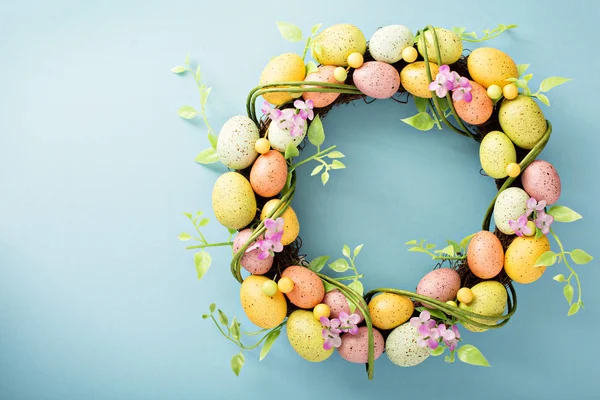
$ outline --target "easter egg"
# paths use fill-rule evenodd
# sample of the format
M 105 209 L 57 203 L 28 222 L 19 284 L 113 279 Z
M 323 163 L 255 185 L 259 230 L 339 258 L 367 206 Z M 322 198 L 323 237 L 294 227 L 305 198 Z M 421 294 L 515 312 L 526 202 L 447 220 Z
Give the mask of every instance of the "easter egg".
M 453 104 L 457 113 L 461 119 L 470 124 L 479 125 L 488 121 L 492 114 L 493 110 L 493 105 L 492 101 L 488 95 L 486 89 L 474 81 L 470 81 L 472 90 L 471 89 L 472 99 L 469 103 L 464 100 L 453 100 Z
M 534 267 L 536 261 L 543 253 L 550 250 L 550 243 L 545 235 L 539 238 L 531 237 L 518 237 L 513 240 L 506 251 L 504 268 L 508 276 L 514 281 L 523 284 L 529 284 L 539 279 L 545 271 L 546 266 Z
M 326 293 L 323 299 L 323 303 L 329 306 L 330 310 L 330 318 L 338 318 L 341 312 L 345 312 L 349 315 L 352 314 L 349 303 L 346 297 L 339 290 L 335 289 Z M 360 316 L 360 322 L 364 321 L 364 316 L 358 307 L 352 312 Z
M 561 191 L 561 180 L 556 170 L 552 164 L 543 160 L 535 160 L 522 172 L 521 179 L 524 190 L 538 201 L 545 200 L 548 205 L 556 203 L 560 197 Z
M 402 59 L 402 51 L 406 48 L 413 45 L 414 37 L 410 29 L 402 25 L 390 25 L 378 29 L 372 36 L 369 41 L 369 51 L 372 57 L 377 61 L 388 63 L 396 63 Z
M 417 286 L 416 293 L 430 297 L 443 302 L 449 301 L 454 299 L 460 287 L 461 283 L 460 277 L 455 270 L 447 268 L 440 268 L 429 272 L 420 280 Z
M 289 315 L 286 325 L 287 339 L 294 350 L 304 359 L 310 362 L 320 362 L 325 360 L 333 354 L 333 349 L 327 350 L 323 349 L 324 341 L 322 334 L 323 327 L 320 322 L 315 319 L 311 311 L 303 310 L 296 310 Z
M 469 73 L 474 81 L 478 83 L 487 89 L 491 85 L 497 85 L 502 88 L 509 83 L 506 79 L 511 78 L 518 78 L 518 71 L 515 63 L 510 56 L 498 49 L 488 47 L 484 47 L 473 50 L 469 55 L 467 61 L 467 65 Z
M 460 303 L 459 308 L 478 314 L 488 316 L 502 316 L 507 302 L 507 293 L 505 288 L 500 282 L 494 281 L 485 281 L 477 284 L 471 288 L 473 294 L 473 298 L 468 304 Z M 462 323 L 466 329 L 475 332 L 483 332 L 489 329 L 475 326 L 466 322 Z M 497 321 L 474 318 L 473 321 L 492 326 L 495 325 Z
M 425 98 L 432 98 L 432 93 L 429 89 L 429 82 L 426 71 L 425 63 L 422 61 L 418 61 L 407 65 L 401 70 L 400 77 L 402 86 L 406 91 L 415 96 Z M 430 62 L 429 64 L 431 72 L 432 78 L 434 80 L 439 71 L 438 65 Z
M 331 104 L 339 97 L 339 93 L 304 92 L 303 95 L 304 100 L 312 100 L 315 108 L 320 108 L 325 107 Z M 335 66 L 320 66 L 317 71 L 311 73 L 306 76 L 305 81 L 310 82 L 319 82 L 338 83 L 334 76 Z M 316 87 L 307 85 L 306 88 L 311 88 Z
M 293 290 L 287 293 L 286 294 L 291 303 L 301 308 L 309 309 L 314 307 L 318 304 L 322 302 L 325 292 L 323 283 L 317 274 L 306 267 L 300 266 L 290 266 L 285 269 L 281 275 L 282 278 L 289 277 L 294 283 Z
M 368 362 L 368 351 L 369 347 L 368 340 L 368 328 L 365 326 L 358 328 L 358 332 L 355 336 L 350 333 L 344 333 L 341 335 L 342 345 L 336 349 L 341 357 L 350 362 L 363 364 Z M 382 354 L 385 346 L 384 338 L 377 329 L 373 329 L 374 345 L 374 360 L 378 359 Z
M 463 47 L 461 38 L 451 31 L 443 28 L 434 28 L 437 37 L 437 41 L 440 49 L 441 63 L 438 59 L 433 34 L 430 30 L 426 31 L 417 43 L 419 54 L 424 55 L 424 51 L 426 46 L 429 60 L 430 61 L 440 65 L 448 64 L 452 64 L 459 60 L 462 54 Z
M 240 260 L 240 263 L 243 268 L 255 275 L 263 275 L 271 269 L 273 262 L 273 256 L 269 255 L 264 260 L 259 259 L 260 249 L 255 249 L 243 254 Z M 234 239 L 233 244 L 233 250 L 235 254 L 247 243 L 249 238 L 252 236 L 253 230 L 248 228 L 239 232 Z M 262 240 L 262 236 L 258 238 Z
M 285 159 L 279 151 L 275 150 L 271 150 L 257 158 L 252 167 L 250 174 L 250 182 L 255 193 L 262 197 L 272 197 L 278 194 L 285 186 L 287 179 L 287 164 Z
M 397 70 L 389 64 L 377 61 L 366 62 L 359 68 L 355 70 L 353 77 L 354 84 L 359 90 L 368 96 L 379 99 L 391 98 L 398 90 L 400 86 L 400 77 Z
M 495 179 L 505 178 L 507 174 L 506 166 L 516 162 L 516 151 L 512 142 L 503 132 L 497 131 L 492 131 L 487 134 L 481 142 L 479 151 L 480 161 L 482 168 L 487 175 Z
M 502 191 L 498 196 L 495 202 L 494 209 L 494 219 L 496 227 L 502 232 L 508 235 L 511 235 L 515 233 L 509 224 L 510 219 L 516 221 L 521 215 L 525 214 L 527 208 L 526 203 L 530 196 L 522 189 L 515 187 L 511 187 Z
M 368 304 L 369 312 L 371 316 L 373 325 L 378 328 L 383 330 L 392 329 L 407 321 L 412 315 L 414 308 L 413 302 L 408 297 L 390 293 L 383 293 L 374 297 Z
M 245 116 L 234 116 L 227 121 L 222 127 L 219 133 L 217 141 L 217 152 L 222 163 L 229 168 L 236 169 L 243 169 L 249 167 L 257 157 L 258 153 L 255 149 L 255 144 L 259 137 L 259 131 L 255 123 L 249 118 Z
M 273 328 L 280 324 L 285 319 L 287 312 L 287 304 L 282 293 L 278 291 L 272 296 L 268 296 L 263 293 L 262 288 L 263 284 L 270 280 L 263 276 L 251 275 L 242 282 L 240 290 L 240 298 L 242 306 L 249 320 L 260 328 L 267 329 Z
M 306 71 L 303 59 L 298 55 L 294 53 L 285 53 L 271 59 L 262 72 L 260 79 L 260 85 L 272 84 L 280 82 L 300 81 L 304 80 Z M 292 100 L 293 96 L 287 92 L 274 92 L 272 93 L 267 93 L 263 95 L 264 100 L 274 105 L 281 105 Z
M 236 172 L 227 172 L 220 176 L 215 183 L 212 194 L 212 203 L 213 211 L 217 220 L 224 226 L 230 229 L 240 229 L 245 227 L 251 223 L 254 219 L 256 214 L 256 199 L 251 186 L 247 179 L 242 175 Z
M 291 136 L 291 128 L 280 128 L 277 123 L 271 122 L 268 129 L 268 137 L 271 147 L 276 150 L 280 152 L 284 153 L 290 143 L 297 147 L 297 146 L 301 144 L 304 139 L 307 132 L 308 124 L 304 124 L 304 126 L 302 134 L 298 136 Z
M 312 49 L 312 57 L 319 63 L 325 65 L 342 66 L 344 67 L 348 66 L 347 59 L 350 54 L 355 53 L 365 54 L 367 45 L 365 36 L 356 26 L 349 24 L 337 24 L 324 30 L 314 38 Z
M 419 346 L 418 343 L 420 336 L 416 328 L 408 323 L 404 323 L 393 330 L 389 335 L 385 344 L 385 351 L 387 356 L 392 363 L 398 366 L 405 367 L 410 367 L 418 365 L 427 359 L 430 355 L 428 348 Z
M 482 279 L 490 279 L 499 274 L 503 267 L 504 263 L 504 253 L 502 245 L 498 237 L 491 232 L 487 231 L 479 231 L 470 241 L 467 251 L 467 261 L 469 268 L 474 275 Z
M 538 104 L 529 96 L 520 95 L 512 100 L 504 100 L 501 105 L 498 114 L 499 122 L 505 134 L 518 146 L 524 149 L 532 149 L 544 135 L 547 129 L 547 122 Z
M 290 205 L 283 213 L 281 216 L 284 220 L 284 226 L 281 241 L 282 245 L 287 245 L 293 242 L 297 238 L 299 234 L 300 228 L 299 222 L 296 214 Z M 279 202 L 279 199 L 271 199 L 264 205 L 260 215 L 260 219 L 262 220 L 266 219 L 269 214 L 276 208 Z

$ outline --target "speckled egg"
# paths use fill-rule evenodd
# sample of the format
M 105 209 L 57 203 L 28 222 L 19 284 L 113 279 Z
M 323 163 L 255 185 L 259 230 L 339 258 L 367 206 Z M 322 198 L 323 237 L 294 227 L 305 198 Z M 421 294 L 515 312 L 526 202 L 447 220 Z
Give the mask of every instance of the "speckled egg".
M 556 170 L 552 164 L 543 160 L 535 160 L 522 172 L 521 179 L 524 189 L 529 195 L 539 201 L 545 200 L 548 205 L 553 204 L 557 202 L 561 193 L 561 180 Z
M 355 335 L 348 333 L 341 334 L 342 344 L 337 350 L 342 358 L 353 363 L 361 363 L 363 364 L 368 362 L 368 351 L 369 347 L 368 342 L 368 328 L 365 326 L 359 328 L 358 333 Z M 379 358 L 383 352 L 385 345 L 383 337 L 377 329 L 373 329 L 374 343 L 374 358 L 375 360 Z
M 283 155 L 278 150 L 271 150 L 266 153 L 259 156 L 253 164 L 250 175 L 250 182 L 255 193 L 262 197 L 272 197 L 281 192 L 287 181 L 287 164 Z
M 240 290 L 240 300 L 243 308 L 249 320 L 260 328 L 267 329 L 273 328 L 280 324 L 285 319 L 287 312 L 287 303 L 282 293 L 277 291 L 274 296 L 268 296 L 263 293 L 262 286 L 269 279 L 263 276 L 251 275 L 243 281 Z
M 459 303 L 459 308 L 478 314 L 488 316 L 502 316 L 507 302 L 507 292 L 505 288 L 500 282 L 494 281 L 485 281 L 477 284 L 471 288 L 473 295 L 473 300 L 467 304 L 463 303 Z M 472 324 L 466 323 L 462 325 L 468 330 L 475 332 L 483 332 L 489 329 L 487 328 L 478 327 Z M 474 318 L 474 321 L 487 325 L 494 325 L 497 321 Z
M 281 128 L 275 123 L 270 123 L 268 130 L 268 139 L 272 148 L 283 153 L 284 153 L 288 145 L 292 142 L 296 147 L 303 141 L 307 132 L 308 124 L 304 124 L 304 128 L 302 134 L 298 136 L 291 136 L 291 128 Z
M 418 61 L 407 65 L 401 70 L 400 77 L 402 86 L 406 91 L 415 96 L 425 98 L 432 98 L 432 93 L 429 89 L 429 81 L 426 73 L 426 69 L 424 61 Z M 439 71 L 438 65 L 430 62 L 429 64 L 432 77 L 434 80 Z
M 386 354 L 391 362 L 397 366 L 406 367 L 416 366 L 426 360 L 430 355 L 429 351 L 427 347 L 419 347 L 418 342 L 420 336 L 417 330 L 409 323 L 404 323 L 393 330 L 386 340 L 385 349 Z
M 471 91 L 472 99 L 469 103 L 463 100 L 453 100 L 453 104 L 457 113 L 461 119 L 470 124 L 479 125 L 488 121 L 493 112 L 493 105 L 492 101 L 488 95 L 486 89 L 474 81 L 470 81 L 472 89 Z
M 551 247 L 549 241 L 545 235 L 539 238 L 531 237 L 517 237 L 509 246 L 506 251 L 505 263 L 504 267 L 507 274 L 513 281 L 523 284 L 528 284 L 534 282 L 540 278 L 546 270 L 546 266 L 534 267 L 536 261 L 544 252 L 549 251 Z
M 491 232 L 487 231 L 479 231 L 470 241 L 467 251 L 467 262 L 470 269 L 473 274 L 482 279 L 490 279 L 496 276 L 502 270 L 504 263 L 504 253 L 502 245 L 498 237 Z
M 350 24 L 337 24 L 324 30 L 315 37 L 312 48 L 312 57 L 319 63 L 323 65 L 343 66 L 344 67 L 348 66 L 347 59 L 350 54 L 358 51 L 361 55 L 365 53 L 367 45 L 365 36 L 358 27 Z
M 308 309 L 312 308 L 323 301 L 325 292 L 323 283 L 316 273 L 305 267 L 301 266 L 290 266 L 285 269 L 281 275 L 281 277 L 288 277 L 295 283 L 292 291 L 286 294 L 291 303 L 301 308 Z
M 483 139 L 480 145 L 479 151 L 480 161 L 482 168 L 487 175 L 495 179 L 499 179 L 507 177 L 506 166 L 511 163 L 515 163 L 517 159 L 516 156 L 516 150 L 512 142 L 503 132 L 497 131 L 491 131 Z
M 261 85 L 283 82 L 300 81 L 304 80 L 306 71 L 303 59 L 298 55 L 294 53 L 285 53 L 271 59 L 262 72 L 260 79 Z M 263 98 L 268 102 L 275 105 L 281 105 L 290 101 L 293 99 L 292 94 L 285 92 L 264 93 Z
M 311 311 L 301 310 L 297 310 L 291 313 L 286 324 L 286 331 L 289 342 L 293 349 L 304 359 L 310 362 L 320 362 L 325 360 L 333 354 L 333 349 L 327 350 L 323 349 L 324 339 L 322 336 L 322 331 L 323 327 L 320 322 L 315 319 Z
M 245 116 L 234 116 L 227 121 L 222 127 L 218 136 L 217 143 L 217 152 L 222 163 L 229 168 L 236 169 L 243 169 L 249 167 L 257 157 L 258 153 L 255 149 L 255 144 L 259 137 L 259 131 L 255 123 L 249 118 Z
M 438 62 L 437 54 L 432 32 L 428 30 L 422 38 L 417 43 L 419 52 L 422 56 L 424 53 L 425 44 L 426 44 L 428 56 L 430 61 L 440 65 L 447 64 L 447 65 L 455 63 L 461 57 L 463 48 L 461 38 L 450 30 L 442 28 L 435 28 L 438 44 L 439 44 L 442 61 Z
M 257 206 L 255 196 L 252 187 L 246 178 L 237 172 L 227 172 L 220 176 L 215 183 L 212 194 L 212 203 L 213 211 L 217 220 L 224 226 L 230 229 L 240 229 L 245 227 L 251 223 L 255 218 Z
M 334 289 L 326 293 L 323 299 L 323 303 L 329 306 L 330 310 L 330 318 L 338 318 L 340 313 L 344 312 L 348 314 L 351 314 L 349 305 L 348 301 L 344 295 L 338 290 Z M 364 321 L 364 317 L 362 313 L 359 308 L 356 308 L 354 312 L 360 317 L 360 322 Z
M 273 262 L 273 256 L 270 255 L 262 261 L 258 257 L 260 253 L 260 249 L 255 249 L 244 253 L 240 260 L 240 263 L 243 268 L 255 275 L 263 275 L 271 269 Z M 234 239 L 233 244 L 233 251 L 236 253 L 247 243 L 253 232 L 253 230 L 248 228 L 239 232 Z M 259 239 L 263 238 L 261 235 Z
M 518 146 L 524 149 L 532 149 L 544 135 L 547 129 L 547 122 L 538 104 L 529 96 L 520 95 L 512 100 L 504 100 L 501 105 L 498 114 L 499 122 L 505 134 Z
M 289 244 L 293 242 L 299 235 L 300 227 L 298 219 L 296 214 L 290 205 L 283 213 L 281 216 L 284 220 L 284 225 L 282 237 L 281 242 L 284 246 Z M 260 215 L 260 219 L 263 220 L 267 218 L 267 215 L 269 215 L 277 205 L 279 203 L 279 199 L 271 199 L 264 205 Z
M 378 328 L 383 330 L 392 329 L 407 321 L 413 315 L 414 307 L 413 302 L 407 297 L 390 293 L 383 293 L 374 297 L 368 304 L 369 312 L 371 316 L 373 325 Z
M 413 45 L 414 37 L 410 29 L 402 25 L 390 25 L 378 29 L 372 36 L 369 41 L 369 51 L 372 57 L 377 61 L 388 63 L 395 63 L 402 59 L 402 52 L 405 48 Z
M 400 86 L 400 77 L 397 70 L 389 64 L 377 61 L 371 61 L 365 63 L 359 68 L 354 71 L 353 80 L 356 87 L 362 92 L 368 96 L 378 99 L 383 99 L 392 97 L 398 90 Z
M 515 221 L 526 212 L 527 208 L 526 203 L 529 198 L 529 196 L 522 188 L 510 187 L 501 192 L 496 199 L 494 207 L 494 219 L 496 227 L 502 232 L 506 234 L 511 235 L 515 233 L 509 224 L 509 220 L 513 220 Z
M 308 92 L 304 92 L 303 95 L 304 100 L 312 100 L 315 108 L 320 108 L 325 107 L 331 104 L 339 97 L 340 93 L 326 93 Z M 335 66 L 320 66 L 316 72 L 311 73 L 306 76 L 305 81 L 310 82 L 320 82 L 339 83 L 335 78 L 333 74 L 336 68 Z M 307 85 L 306 88 L 311 88 L 316 87 Z
M 518 78 L 518 71 L 515 63 L 510 56 L 500 50 L 494 48 L 484 47 L 473 50 L 469 55 L 467 61 L 467 65 L 469 73 L 474 81 L 478 83 L 487 89 L 491 85 L 495 84 L 503 88 L 508 83 L 505 79 L 512 78 Z
M 461 286 L 461 278 L 455 270 L 447 268 L 440 268 L 427 273 L 419 282 L 416 291 L 416 293 L 430 297 L 443 302 L 455 299 L 457 293 Z

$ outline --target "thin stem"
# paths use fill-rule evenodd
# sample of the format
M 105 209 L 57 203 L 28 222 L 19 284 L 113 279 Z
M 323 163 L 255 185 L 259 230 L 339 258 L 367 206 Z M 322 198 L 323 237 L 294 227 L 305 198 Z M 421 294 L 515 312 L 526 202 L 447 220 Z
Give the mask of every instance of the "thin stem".
M 353 280 L 360 279 L 364 277 L 364 274 L 358 274 L 356 275 L 333 278 L 331 279 L 338 281 Z M 355 267 L 354 270 L 356 271 Z
M 300 166 L 309 162 L 316 158 L 318 158 L 322 156 L 336 148 L 336 146 L 335 145 L 317 153 L 312 156 L 305 159 L 295 164 L 290 167 L 290 170 L 294 170 Z
M 197 249 L 211 247 L 228 246 L 232 246 L 233 244 L 233 242 L 222 242 L 220 243 L 205 244 L 199 245 L 187 246 L 186 249 Z
M 571 274 L 568 279 L 569 283 L 572 276 L 574 276 L 577 282 L 578 288 L 578 302 L 581 302 L 582 292 L 581 283 L 578 275 L 574 269 L 572 268 L 567 260 L 566 253 L 564 250 L 563 244 L 562 243 L 554 231 L 551 229 L 550 231 L 553 237 L 559 246 L 564 263 L 571 272 Z

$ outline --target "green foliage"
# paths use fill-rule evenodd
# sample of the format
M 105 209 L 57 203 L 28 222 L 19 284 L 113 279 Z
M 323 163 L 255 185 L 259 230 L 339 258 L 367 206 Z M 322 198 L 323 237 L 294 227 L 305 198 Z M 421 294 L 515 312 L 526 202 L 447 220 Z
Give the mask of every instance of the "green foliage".
M 328 264 L 329 268 L 335 272 L 342 273 L 352 270 L 353 275 L 345 276 L 333 279 L 341 281 L 351 281 L 347 286 L 354 291 L 360 296 L 363 296 L 364 292 L 364 287 L 360 279 L 364 276 L 358 273 L 355 262 L 356 258 L 360 253 L 363 247 L 363 243 L 351 249 L 347 244 L 343 244 L 342 251 L 343 258 L 339 258 Z M 315 259 L 309 263 L 309 268 L 318 273 L 329 259 L 329 256 L 322 256 Z M 326 293 L 336 287 L 323 281 Z M 354 312 L 357 305 L 350 301 L 349 302 L 350 310 Z
M 320 272 L 326 264 L 327 262 L 330 258 L 329 256 L 319 256 L 312 260 L 309 264 L 309 269 L 315 272 Z
M 309 126 L 307 135 L 310 143 L 318 148 L 324 143 L 325 137 L 324 131 L 321 119 L 319 115 L 317 114 L 314 119 Z
M 569 254 L 573 262 L 580 265 L 590 263 L 593 259 L 593 257 L 582 249 L 574 249 L 569 252 Z
M 533 267 L 543 267 L 541 266 L 548 267 L 553 265 L 557 262 L 559 255 L 555 253 L 552 251 L 546 251 L 538 257 L 538 258 L 534 264 Z
M 519 27 L 514 24 L 507 25 L 503 24 L 499 24 L 498 27 L 491 30 L 483 30 L 483 35 L 481 38 L 475 31 L 467 32 L 465 27 L 453 27 L 452 31 L 460 37 L 463 41 L 472 42 L 481 42 L 492 39 L 498 36 L 504 32 Z
M 235 354 L 231 360 L 231 367 L 236 376 L 239 376 L 241 369 L 244 365 L 245 359 L 242 353 Z
M 468 344 L 460 347 L 457 351 L 458 359 L 463 362 L 469 364 L 479 366 L 484 366 L 489 367 L 490 365 L 486 358 L 483 355 L 475 346 L 469 345 Z
M 525 75 L 522 74 L 529 68 L 529 64 L 521 64 L 517 66 L 519 74 L 519 78 L 509 78 L 505 80 L 515 84 L 518 88 L 522 89 L 524 95 L 537 98 L 540 101 L 547 106 L 550 106 L 550 99 L 544 94 L 555 87 L 563 84 L 572 80 L 571 78 L 553 77 L 546 78 L 542 81 L 537 92 L 533 94 L 529 86 L 529 82 L 533 77 L 532 73 Z
M 299 27 L 291 23 L 276 21 L 277 27 L 281 35 L 286 41 L 293 42 L 297 42 L 302 40 L 302 32 Z
M 462 239 L 460 243 L 452 240 L 447 240 L 448 245 L 441 249 L 435 250 L 436 244 L 428 243 L 424 239 L 418 240 L 411 240 L 406 242 L 405 245 L 409 246 L 408 251 L 411 252 L 416 252 L 428 254 L 433 260 L 460 260 L 466 258 L 466 248 L 468 243 L 474 235 L 474 233 Z
M 205 251 L 201 251 L 194 254 L 194 261 L 197 273 L 198 280 L 201 280 L 210 267 L 212 260 L 210 254 Z
M 214 147 L 210 147 L 203 150 L 196 156 L 195 161 L 196 163 L 207 165 L 205 164 L 210 164 L 218 162 L 220 159 Z
M 426 131 L 430 130 L 434 127 L 435 123 L 433 118 L 426 112 L 420 112 L 415 115 L 411 117 L 407 118 L 401 119 L 401 121 L 417 129 L 422 131 Z
M 306 65 L 305 69 L 306 69 L 305 75 L 307 75 L 314 72 L 317 72 L 318 70 L 317 64 L 313 61 L 309 61 Z
M 266 339 L 260 353 L 259 361 L 262 361 L 267 355 L 270 351 L 274 343 L 279 336 L 281 332 L 280 328 L 279 330 L 274 330 L 270 332 L 269 333 L 266 337 Z
M 185 119 L 190 119 L 194 118 L 197 114 L 197 111 L 191 106 L 187 105 L 179 108 L 178 113 L 179 116 Z
M 186 68 L 182 66 L 176 66 L 171 69 L 171 73 L 172 72 L 176 74 L 180 74 L 185 72 L 186 70 Z
M 285 159 L 291 159 L 298 156 L 299 155 L 299 151 L 297 147 L 294 143 L 289 143 L 285 151 Z
M 565 222 L 563 223 L 573 222 L 582 218 L 582 216 L 573 210 L 565 206 L 557 205 L 553 205 L 546 213 L 554 217 L 554 221 L 559 222 Z

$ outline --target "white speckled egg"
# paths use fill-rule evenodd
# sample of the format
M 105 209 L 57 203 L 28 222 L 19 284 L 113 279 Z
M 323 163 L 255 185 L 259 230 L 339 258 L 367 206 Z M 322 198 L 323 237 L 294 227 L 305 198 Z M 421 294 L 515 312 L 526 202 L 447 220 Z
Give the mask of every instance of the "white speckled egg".
M 326 304 L 330 309 L 330 318 L 338 318 L 341 312 L 346 312 L 347 314 L 351 314 L 349 305 L 348 301 L 344 295 L 338 290 L 334 289 L 326 293 L 322 301 L 322 303 Z M 354 312 L 360 317 L 360 322 L 364 321 L 364 317 L 362 313 L 359 308 L 356 308 Z
M 388 63 L 395 63 L 402 59 L 402 51 L 407 47 L 412 46 L 414 39 L 414 37 L 410 29 L 402 25 L 390 25 L 378 29 L 372 36 L 369 42 L 369 52 L 375 60 Z
M 272 266 L 274 258 L 270 255 L 263 260 L 259 260 L 260 249 L 255 249 L 248 252 L 245 252 L 240 261 L 242 267 L 254 275 L 260 275 L 264 274 L 270 270 Z M 241 231 L 235 237 L 233 244 L 233 251 L 237 253 L 243 245 L 247 243 L 248 239 L 251 237 L 253 230 L 248 228 Z M 262 240 L 262 236 L 258 238 Z
M 391 332 L 386 341 L 385 351 L 391 362 L 399 366 L 406 367 L 410 367 L 415 366 L 421 363 L 431 355 L 427 348 L 418 346 L 417 342 L 419 338 L 419 334 L 415 328 L 407 322 L 397 327 Z
M 510 227 L 509 220 L 516 220 L 525 213 L 527 208 L 526 203 L 530 196 L 521 188 L 510 187 L 499 194 L 496 200 L 494 208 L 494 219 L 496 227 L 502 232 L 509 235 L 514 234 L 514 230 Z
M 341 334 L 342 344 L 337 350 L 342 358 L 353 363 L 368 363 L 368 328 L 364 326 L 359 328 L 358 333 L 355 335 L 348 333 Z M 383 352 L 385 346 L 383 337 L 377 329 L 373 329 L 374 343 L 374 358 L 375 360 L 379 358 Z
M 249 167 L 257 157 L 258 153 L 255 149 L 255 143 L 259 138 L 259 130 L 253 121 L 249 118 L 245 116 L 234 116 L 227 121 L 222 127 L 218 136 L 217 147 L 217 152 L 220 158 L 221 162 L 229 168 L 236 169 L 243 169 Z
M 269 126 L 268 133 L 268 138 L 272 148 L 283 153 L 286 149 L 289 144 L 292 143 L 297 146 L 302 142 L 306 134 L 308 124 L 305 124 L 303 133 L 299 136 L 293 137 L 290 133 L 291 128 L 287 128 L 283 129 L 279 127 L 276 123 L 272 122 Z
M 383 99 L 392 97 L 398 90 L 400 86 L 400 76 L 397 70 L 389 64 L 377 61 L 371 61 L 365 63 L 359 68 L 354 71 L 353 80 L 356 87 L 362 92 L 368 96 L 378 99 Z
M 538 201 L 545 200 L 548 205 L 556 203 L 560 197 L 561 191 L 561 180 L 556 170 L 552 164 L 543 160 L 535 160 L 521 173 L 521 180 L 524 188 L 527 193 Z
M 441 268 L 429 272 L 422 278 L 418 284 L 416 291 L 418 293 L 435 299 L 444 302 L 455 299 L 457 293 L 461 286 L 461 282 L 460 277 L 455 270 L 447 268 Z

